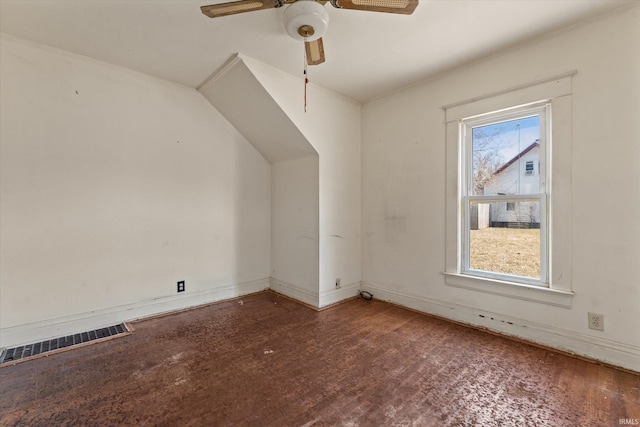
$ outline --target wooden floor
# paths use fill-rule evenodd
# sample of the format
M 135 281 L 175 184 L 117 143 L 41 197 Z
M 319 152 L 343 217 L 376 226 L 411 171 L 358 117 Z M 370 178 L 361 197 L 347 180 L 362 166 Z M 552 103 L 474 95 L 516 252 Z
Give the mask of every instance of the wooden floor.
M 0 368 L 0 425 L 8 426 L 158 426 L 335 426 L 616 426 L 640 418 L 640 376 L 595 364 L 409 311 L 383 302 L 358 299 L 318 312 L 272 293 L 266 292 L 236 300 L 135 323 L 135 333 L 124 337 L 13 365 Z

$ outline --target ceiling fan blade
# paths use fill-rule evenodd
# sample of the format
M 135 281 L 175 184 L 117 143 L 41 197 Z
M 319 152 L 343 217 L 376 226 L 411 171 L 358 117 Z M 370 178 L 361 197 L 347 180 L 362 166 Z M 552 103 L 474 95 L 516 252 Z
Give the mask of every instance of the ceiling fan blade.
M 242 0 L 238 1 L 209 5 L 200 7 L 203 14 L 211 18 L 220 17 L 235 14 L 259 10 L 281 7 L 284 3 L 283 0 Z
M 331 0 L 332 5 L 337 8 L 381 12 L 403 14 L 412 14 L 418 4 L 418 0 Z
M 305 42 L 306 56 L 308 66 L 309 65 L 318 65 L 325 62 L 324 48 L 323 46 L 322 37 L 310 42 Z

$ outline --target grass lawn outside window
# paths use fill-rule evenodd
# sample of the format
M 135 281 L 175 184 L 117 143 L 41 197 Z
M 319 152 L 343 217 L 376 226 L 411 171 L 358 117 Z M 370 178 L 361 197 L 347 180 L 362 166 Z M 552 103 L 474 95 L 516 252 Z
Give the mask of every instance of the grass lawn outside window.
M 532 229 L 502 228 L 490 227 L 477 230 L 470 230 L 470 268 L 477 270 L 487 271 L 519 276 L 535 278 L 540 278 L 540 229 Z

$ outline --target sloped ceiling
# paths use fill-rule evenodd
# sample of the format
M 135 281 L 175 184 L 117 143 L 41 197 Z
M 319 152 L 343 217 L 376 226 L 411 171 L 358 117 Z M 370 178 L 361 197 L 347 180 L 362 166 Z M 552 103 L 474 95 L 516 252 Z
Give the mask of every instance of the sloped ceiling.
M 238 52 L 294 75 L 302 75 L 304 46 L 287 35 L 282 24 L 282 8 L 210 19 L 201 14 L 198 6 L 222 2 L 218 0 L 40 0 L 0 0 L 0 31 L 41 43 L 140 71 L 192 87 L 198 87 Z M 639 4 L 639 0 L 422 0 L 414 14 L 409 16 L 336 9 L 326 4 L 330 17 L 329 29 L 324 39 L 327 62 L 309 69 L 314 83 L 363 102 L 521 42 L 623 8 Z
M 305 157 L 317 154 L 315 150 L 296 126 L 252 73 L 240 56 L 235 56 L 227 66 L 198 89 L 205 97 L 261 154 L 268 162 L 273 163 Z

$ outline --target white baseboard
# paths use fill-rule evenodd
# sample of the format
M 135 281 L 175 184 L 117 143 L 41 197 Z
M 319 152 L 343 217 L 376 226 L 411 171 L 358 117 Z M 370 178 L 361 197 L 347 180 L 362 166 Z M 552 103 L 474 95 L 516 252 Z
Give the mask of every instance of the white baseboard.
M 315 307 L 319 307 L 319 296 L 317 292 L 311 291 L 294 284 L 272 277 L 270 280 L 270 289 L 276 292 Z
M 353 297 L 359 294 L 360 288 L 360 282 L 356 282 L 346 285 L 339 288 L 326 290 L 320 292 L 319 297 L 319 308 L 325 307 Z
M 635 371 L 640 372 L 640 347 L 606 339 L 591 336 L 552 326 L 481 310 L 474 308 L 430 298 L 404 294 L 365 282 L 361 282 L 362 289 L 372 293 L 376 299 L 387 301 L 419 311 L 473 326 L 485 328 L 489 330 L 546 346 Z
M 248 282 L 227 284 L 207 291 L 190 293 L 161 298 L 78 314 L 5 328 L 0 328 L 0 348 L 12 347 L 100 328 L 107 326 L 180 310 L 262 291 L 269 288 L 270 282 L 269 277 Z
M 356 295 L 360 286 L 359 282 L 354 283 L 335 290 L 325 291 L 320 294 L 281 280 L 273 278 L 264 278 L 253 281 L 241 283 L 230 283 L 207 291 L 182 294 L 88 312 L 76 314 L 5 328 L 0 328 L 0 348 L 13 347 L 100 328 L 115 324 L 137 320 L 143 318 L 177 311 L 265 290 L 270 289 L 317 308 L 332 304 Z
M 415 310 L 530 341 L 635 371 L 640 372 L 640 351 L 639 347 L 542 324 L 430 298 L 404 294 L 365 282 L 356 282 L 342 287 L 317 293 L 275 278 L 265 278 L 249 282 L 230 284 L 207 291 L 157 299 L 52 319 L 0 329 L 0 348 L 17 346 L 121 323 L 207 304 L 269 289 L 318 308 L 330 305 L 357 295 L 360 289 L 371 292 L 375 298 L 395 303 Z

